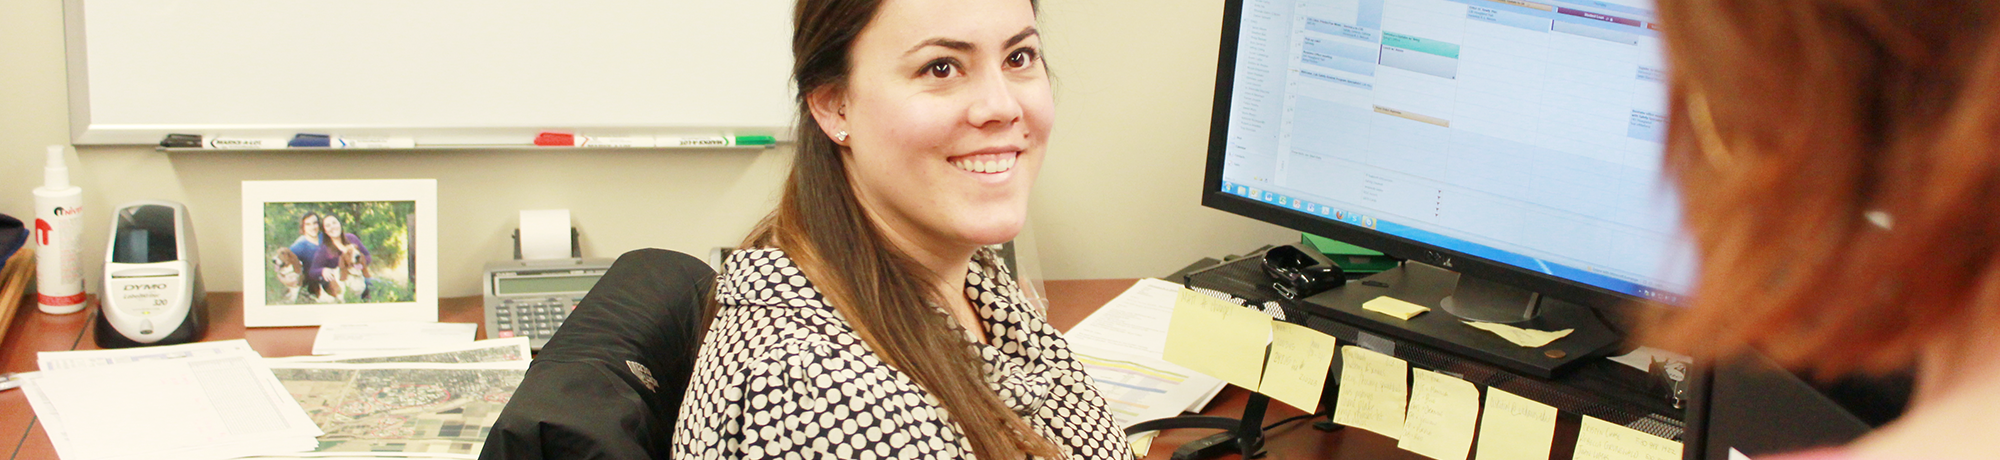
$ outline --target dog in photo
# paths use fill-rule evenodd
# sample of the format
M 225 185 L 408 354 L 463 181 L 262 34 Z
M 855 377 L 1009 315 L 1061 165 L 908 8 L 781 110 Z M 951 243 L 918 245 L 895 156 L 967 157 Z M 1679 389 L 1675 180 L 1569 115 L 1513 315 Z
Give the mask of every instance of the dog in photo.
M 351 249 L 343 253 L 340 264 L 340 271 L 344 292 L 350 293 L 362 299 L 367 299 L 366 266 L 359 252 Z
M 278 248 L 270 258 L 271 267 L 281 284 L 285 286 L 287 291 L 284 298 L 287 302 L 296 302 L 299 298 L 304 286 L 304 266 L 300 259 L 287 248 Z

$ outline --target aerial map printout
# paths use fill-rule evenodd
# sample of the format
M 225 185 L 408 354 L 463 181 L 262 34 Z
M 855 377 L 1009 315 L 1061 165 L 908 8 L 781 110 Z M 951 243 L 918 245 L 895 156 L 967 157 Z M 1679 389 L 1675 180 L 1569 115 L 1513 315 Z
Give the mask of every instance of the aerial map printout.
M 525 361 L 479 365 L 408 363 L 370 364 L 312 363 L 272 364 L 272 371 L 313 420 L 325 432 L 315 453 L 413 453 L 477 455 L 487 434 L 525 375 Z

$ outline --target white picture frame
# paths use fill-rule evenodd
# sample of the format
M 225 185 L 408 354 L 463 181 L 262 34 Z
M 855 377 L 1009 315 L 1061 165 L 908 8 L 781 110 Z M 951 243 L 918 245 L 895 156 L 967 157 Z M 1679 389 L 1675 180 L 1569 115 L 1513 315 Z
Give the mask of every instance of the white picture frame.
M 436 180 L 432 179 L 377 180 L 244 181 L 242 185 L 243 267 L 243 315 L 245 327 L 317 326 L 321 324 L 402 321 L 438 321 Z M 326 238 L 333 227 L 340 231 L 338 240 Z M 322 213 L 334 222 L 315 222 Z M 318 235 L 306 235 L 315 226 Z

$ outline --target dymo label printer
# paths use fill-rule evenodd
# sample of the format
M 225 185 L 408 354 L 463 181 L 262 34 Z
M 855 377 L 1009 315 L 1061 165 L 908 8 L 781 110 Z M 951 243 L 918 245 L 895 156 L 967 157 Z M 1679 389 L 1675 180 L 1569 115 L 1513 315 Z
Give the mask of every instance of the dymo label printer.
M 186 343 L 200 340 L 206 331 L 206 296 L 199 274 L 199 265 L 191 224 L 184 204 L 165 201 L 140 201 L 119 206 L 114 212 L 114 220 L 101 291 L 102 311 L 97 320 L 95 341 L 102 348 L 115 348 Z

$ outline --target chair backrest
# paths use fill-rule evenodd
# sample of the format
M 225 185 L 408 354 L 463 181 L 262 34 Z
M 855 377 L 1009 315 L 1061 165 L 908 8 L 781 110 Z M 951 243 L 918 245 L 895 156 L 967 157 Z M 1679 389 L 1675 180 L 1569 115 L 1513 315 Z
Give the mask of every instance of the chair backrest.
M 668 458 L 673 428 L 701 340 L 704 308 L 712 295 L 715 272 L 698 258 L 667 250 L 641 248 L 619 257 L 535 358 L 522 384 L 489 433 L 481 459 L 597 458 Z

